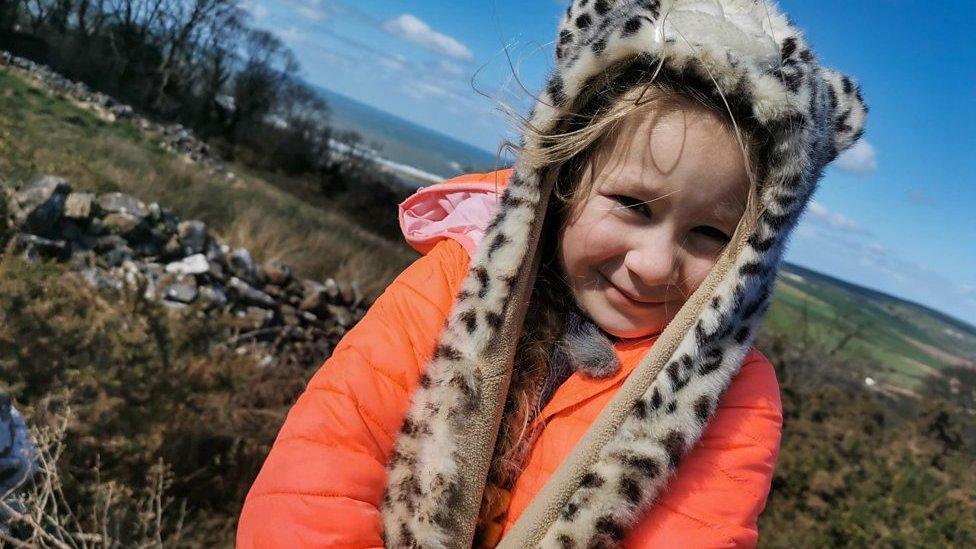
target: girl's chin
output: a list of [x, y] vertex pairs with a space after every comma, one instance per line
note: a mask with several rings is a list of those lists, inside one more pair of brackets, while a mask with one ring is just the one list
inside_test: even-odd
[[617, 338], [626, 339], [645, 337], [659, 333], [664, 329], [656, 314], [651, 312], [644, 318], [637, 320], [613, 310], [602, 310], [590, 316], [603, 331]]

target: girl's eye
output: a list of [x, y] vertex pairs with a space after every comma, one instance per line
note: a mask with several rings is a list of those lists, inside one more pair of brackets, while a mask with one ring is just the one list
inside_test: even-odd
[[693, 229], [723, 244], [727, 244], [731, 239], [731, 237], [722, 231], [714, 227], [708, 226], [700, 226]]
[[632, 210], [645, 216], [650, 217], [650, 211], [646, 202], [624, 195], [611, 195], [610, 198], [617, 202], [627, 209]]

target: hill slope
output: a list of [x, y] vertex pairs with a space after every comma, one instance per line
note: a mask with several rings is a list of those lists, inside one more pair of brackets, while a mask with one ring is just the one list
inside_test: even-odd
[[783, 270], [777, 285], [776, 298], [767, 321], [766, 329], [796, 337], [797, 343], [820, 344], [842, 355], [873, 363], [875, 367], [862, 373], [877, 380], [889, 383], [897, 389], [914, 391], [929, 377], [951, 367], [968, 367], [976, 369], [976, 328], [932, 309], [794, 265], [787, 264]]
[[235, 164], [228, 167], [239, 176], [233, 182], [187, 162], [149, 142], [132, 124], [107, 122], [68, 101], [36, 87], [6, 71], [0, 69], [0, 180], [27, 181], [44, 174], [55, 173], [70, 180], [77, 190], [97, 192], [119, 191], [169, 206], [182, 217], [204, 220], [215, 233], [231, 244], [251, 249], [260, 260], [283, 259], [307, 278], [322, 279], [328, 276], [360, 280], [366, 294], [376, 295], [394, 275], [400, 271], [417, 255], [400, 242], [389, 241], [356, 223], [309, 187], [273, 174], [259, 174]]

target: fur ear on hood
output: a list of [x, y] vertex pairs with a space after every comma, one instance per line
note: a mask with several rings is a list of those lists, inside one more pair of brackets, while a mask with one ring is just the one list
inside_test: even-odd
[[823, 78], [830, 85], [829, 92], [834, 123], [834, 150], [828, 161], [832, 161], [839, 154], [853, 145], [863, 134], [868, 108], [863, 99], [860, 88], [851, 78], [832, 69], [823, 69]]
[[[741, 240], [728, 244], [732, 252], [718, 263], [668, 326], [598, 419], [502, 541], [504, 547], [577, 547], [615, 545], [666, 484], [683, 456], [697, 442], [731, 380], [737, 373], [768, 307], [786, 241], [810, 199], [827, 163], [862, 136], [867, 110], [858, 85], [851, 78], [820, 66], [799, 30], [768, 0], [576, 0], [566, 9], [557, 34], [556, 67], [531, 114], [530, 124], [543, 136], [563, 132], [567, 114], [579, 112], [585, 92], [602, 86], [601, 75], [611, 64], [631, 62], [637, 75], [662, 73], [726, 104], [737, 120], [748, 120], [770, 137], [762, 155], [760, 217], [749, 221]], [[521, 157], [495, 217], [489, 226], [409, 410], [391, 459], [382, 515], [388, 547], [469, 547], [508, 389], [516, 343], [539, 260], [539, 237], [551, 190], [538, 169]], [[538, 146], [528, 134], [521, 144]]]

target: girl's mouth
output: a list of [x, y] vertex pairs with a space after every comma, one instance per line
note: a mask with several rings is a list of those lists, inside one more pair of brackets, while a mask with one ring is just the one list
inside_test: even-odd
[[601, 273], [598, 273], [606, 285], [608, 295], [610, 296], [611, 300], [634, 307], [646, 307], [656, 305], [660, 303], [645, 301], [637, 298], [628, 292], [622, 290], [610, 281], [610, 279]]

